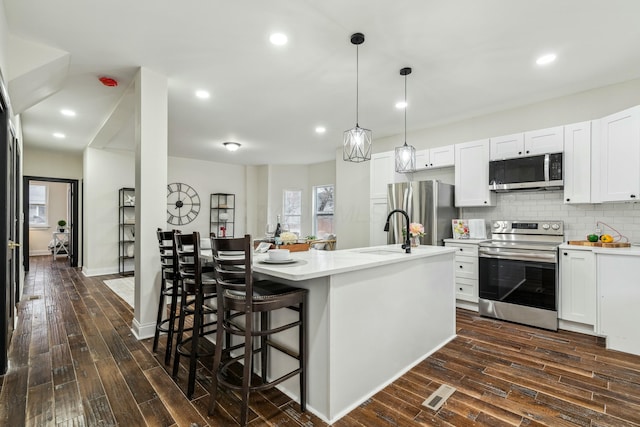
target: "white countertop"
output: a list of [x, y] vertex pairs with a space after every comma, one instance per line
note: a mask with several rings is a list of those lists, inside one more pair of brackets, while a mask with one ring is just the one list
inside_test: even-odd
[[594, 246], [578, 245], [571, 245], [567, 243], [564, 243], [559, 246], [559, 250], [587, 250], [596, 253], [612, 255], [635, 256], [640, 256], [640, 246], [633, 246], [626, 248], [606, 248]]
[[455, 252], [455, 249], [449, 247], [422, 245], [411, 249], [411, 254], [406, 254], [400, 245], [386, 245], [380, 246], [329, 251], [319, 250], [313, 250], [298, 252], [291, 252], [291, 258], [297, 262], [289, 264], [268, 264], [263, 262], [269, 255], [258, 253], [254, 254], [253, 271], [285, 279], [296, 281], [304, 280], [385, 265], [425, 258]]
[[471, 244], [479, 244], [483, 242], [490, 241], [490, 239], [461, 239], [447, 238], [443, 240], [446, 243], [450, 243]]

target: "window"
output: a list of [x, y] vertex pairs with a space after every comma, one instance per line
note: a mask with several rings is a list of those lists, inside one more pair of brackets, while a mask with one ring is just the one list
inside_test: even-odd
[[29, 184], [29, 227], [48, 227], [48, 216], [47, 201], [48, 197], [47, 186], [45, 185]]
[[284, 201], [283, 210], [284, 214], [282, 227], [286, 230], [300, 234], [301, 230], [302, 202], [302, 190], [284, 190], [283, 201]]
[[334, 225], [333, 221], [334, 217], [334, 185], [326, 185], [322, 186], [317, 186], [313, 187], [313, 234], [320, 238], [334, 233]]

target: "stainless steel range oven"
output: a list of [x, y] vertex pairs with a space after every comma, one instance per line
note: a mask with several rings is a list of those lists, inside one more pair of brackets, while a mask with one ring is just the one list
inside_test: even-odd
[[480, 244], [479, 253], [479, 310], [481, 315], [520, 323], [557, 331], [558, 325], [557, 307], [558, 303], [558, 247], [564, 240], [563, 221], [515, 221], [499, 220], [492, 222], [492, 240]]

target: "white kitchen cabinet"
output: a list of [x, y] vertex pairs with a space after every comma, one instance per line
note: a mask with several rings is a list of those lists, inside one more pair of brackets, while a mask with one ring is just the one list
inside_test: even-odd
[[384, 231], [384, 227], [388, 213], [387, 198], [374, 198], [370, 199], [370, 235], [369, 246], [387, 245], [387, 241], [388, 233]]
[[564, 135], [562, 126], [550, 128], [491, 138], [490, 159], [496, 160], [553, 153], [562, 152], [564, 148]]
[[508, 135], [490, 138], [490, 160], [499, 160], [524, 156], [524, 133], [517, 133], [519, 134]]
[[606, 336], [606, 348], [640, 355], [640, 309], [640, 287], [638, 283], [638, 265], [640, 265], [640, 256], [596, 253], [597, 283], [599, 302], [599, 333]]
[[485, 139], [464, 143], [455, 144], [455, 203], [456, 207], [488, 206], [495, 206], [496, 202], [496, 198], [495, 194], [489, 190], [489, 140]]
[[385, 152], [372, 154], [370, 164], [370, 198], [384, 198], [386, 201], [388, 184], [395, 182], [395, 173], [394, 152]]
[[592, 157], [592, 202], [624, 201], [637, 200], [640, 196], [640, 106], [637, 106], [603, 118], [594, 122]]
[[565, 204], [591, 203], [591, 121], [578, 123], [564, 126], [564, 153], [563, 157], [564, 165], [563, 177], [564, 181], [564, 200]]
[[416, 152], [416, 169], [420, 170], [425, 169], [448, 167], [454, 166], [455, 160], [455, 150], [454, 145], [446, 145], [448, 146], [437, 147], [429, 149], [420, 150]]
[[595, 257], [594, 253], [590, 250], [576, 250], [560, 249], [560, 280], [559, 319], [589, 325], [594, 328], [596, 324], [596, 303], [597, 299]]
[[[479, 293], [478, 286], [478, 274], [479, 270], [478, 249], [478, 243], [471, 243], [467, 241], [455, 240], [447, 239], [444, 246], [456, 248], [454, 264], [454, 268], [456, 292], [456, 299], [463, 302], [458, 302], [458, 306], [464, 308], [477, 310], [478, 297]], [[470, 306], [464, 302], [470, 302], [477, 305]]]

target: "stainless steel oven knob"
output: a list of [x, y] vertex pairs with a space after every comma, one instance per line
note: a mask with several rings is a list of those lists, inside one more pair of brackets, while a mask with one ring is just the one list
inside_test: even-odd
[[559, 224], [555, 223], [553, 224], [552, 224], [551, 228], [554, 230], [558, 230], [560, 228]]
[[545, 223], [546, 224], [542, 224], [542, 228], [545, 230], [549, 230], [550, 226], [549, 224]]
[[493, 224], [493, 228], [500, 228], [500, 223], [498, 222], [494, 222]]

